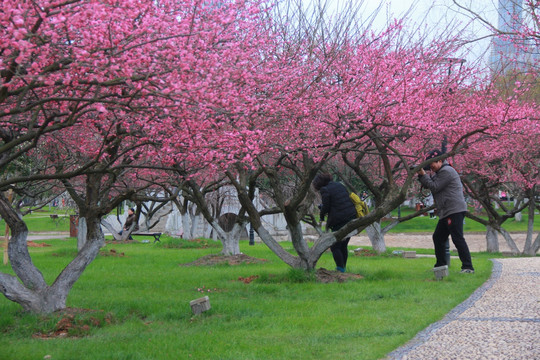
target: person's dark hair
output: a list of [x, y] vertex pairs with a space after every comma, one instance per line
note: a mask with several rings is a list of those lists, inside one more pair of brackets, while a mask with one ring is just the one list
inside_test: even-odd
[[130, 208], [129, 210], [132, 210], [130, 211], [135, 212], [134, 208]]
[[322, 173], [324, 174], [319, 174], [313, 179], [312, 184], [315, 189], [315, 190], [319, 191], [322, 187], [326, 186], [332, 179], [332, 175], [331, 175], [327, 173]]

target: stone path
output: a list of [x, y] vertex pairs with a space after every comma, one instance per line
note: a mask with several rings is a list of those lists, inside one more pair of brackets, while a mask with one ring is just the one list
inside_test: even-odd
[[408, 343], [388, 355], [387, 360], [440, 359], [476, 359], [496, 360], [503, 359], [540, 359], [540, 256], [530, 258], [514, 258], [494, 260], [493, 274], [490, 279], [464, 302], [454, 309], [440, 321], [429, 326]]
[[[405, 233], [393, 233], [384, 235], [386, 247], [423, 248], [433, 249], [432, 232], [417, 234]], [[487, 247], [485, 233], [465, 233], [465, 238], [471, 252], [485, 252]], [[357, 246], [371, 246], [369, 239], [363, 231], [359, 236], [354, 236], [351, 238], [350, 245]], [[519, 233], [515, 234], [511, 234], [519, 249], [523, 249], [526, 237], [526, 233]], [[499, 251], [510, 251], [510, 249], [503, 238], [499, 235]], [[452, 251], [456, 250], [453, 244], [450, 240], [450, 247]]]
[[45, 233], [29, 233], [28, 237], [27, 238], [28, 241], [43, 240], [52, 239], [64, 239], [69, 238], [69, 232], [55, 232], [57, 233], [51, 232], [47, 232]]

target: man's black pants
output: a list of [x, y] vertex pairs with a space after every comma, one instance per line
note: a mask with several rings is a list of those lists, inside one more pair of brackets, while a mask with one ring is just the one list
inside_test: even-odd
[[445, 245], [449, 235], [450, 235], [455, 246], [458, 252], [459, 257], [462, 263], [462, 269], [474, 269], [472, 263], [470, 252], [463, 235], [463, 224], [465, 212], [460, 212], [448, 216], [439, 220], [433, 235], [433, 241], [435, 250], [436, 262], [435, 267], [447, 265], [446, 262]]

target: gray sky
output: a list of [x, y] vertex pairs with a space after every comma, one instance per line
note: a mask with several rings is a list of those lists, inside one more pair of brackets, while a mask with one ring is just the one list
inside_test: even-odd
[[[366, 6], [373, 6], [378, 3], [384, 3], [385, 12], [399, 18], [406, 16], [409, 21], [418, 24], [424, 24], [436, 34], [444, 28], [452, 29], [456, 32], [470, 40], [480, 39], [490, 34], [485, 25], [478, 20], [473, 20], [471, 14], [467, 14], [464, 10], [459, 9], [452, 0], [386, 0], [376, 1], [373, 0], [365, 2]], [[458, 3], [469, 8], [486, 19], [496, 26], [497, 24], [497, 8], [498, 0], [458, 0]], [[488, 60], [486, 50], [489, 49], [490, 42], [490, 38], [485, 39], [476, 41], [466, 45], [468, 55], [464, 57], [469, 61], [474, 61], [480, 58], [484, 63]], [[380, 24], [384, 24], [383, 20]]]
[[[352, 0], [362, 4], [360, 15], [365, 16], [371, 14], [378, 6], [383, 5], [374, 23], [376, 28], [383, 29], [390, 19], [404, 17], [410, 25], [426, 26], [429, 34], [436, 36], [445, 30], [449, 30], [471, 40], [486, 37], [489, 33], [484, 24], [477, 20], [473, 20], [470, 15], [459, 9], [452, 0]], [[497, 22], [497, 8], [498, 0], [456, 0], [462, 5], [470, 8], [496, 26]], [[485, 64], [487, 61], [490, 38], [472, 42], [466, 45], [463, 56], [470, 62], [481, 61]], [[327, 0], [338, 10], [348, 0]], [[303, 0], [306, 4], [314, 0]]]

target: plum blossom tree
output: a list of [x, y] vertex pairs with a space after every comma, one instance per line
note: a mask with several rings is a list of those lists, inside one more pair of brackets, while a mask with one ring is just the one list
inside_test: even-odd
[[[4, 4], [0, 16], [0, 167], [5, 175], [0, 182], [1, 191], [25, 182], [56, 179], [62, 181], [76, 198], [87, 225], [87, 241], [75, 259], [65, 268], [51, 286], [47, 284], [39, 270], [32, 262], [26, 246], [27, 227], [4, 196], [0, 194], [0, 213], [13, 231], [8, 248], [9, 259], [16, 276], [0, 273], [0, 290], [7, 298], [20, 304], [25, 310], [46, 313], [64, 308], [69, 291], [84, 269], [94, 258], [103, 240], [100, 221], [104, 212], [137, 190], [128, 186], [103, 206], [99, 206], [100, 191], [122, 186], [121, 170], [141, 164], [163, 149], [146, 151], [142, 160], [140, 149], [153, 143], [153, 130], [165, 123], [170, 113], [181, 114], [184, 107], [196, 107], [197, 93], [218, 89], [222, 86], [213, 70], [221, 58], [220, 53], [229, 52], [238, 44], [250, 43], [249, 28], [255, 28], [254, 18], [260, 9], [257, 2], [241, 1], [210, 7], [198, 0], [174, 1], [159, 1], [133, 0], [123, 2], [90, 0], [70, 1], [45, 0], [33, 2], [14, 1]], [[55, 140], [58, 149], [69, 147], [68, 157], [48, 158], [56, 164], [25, 175], [4, 172], [18, 159], [37, 154], [43, 143], [53, 147]], [[180, 124], [175, 140], [179, 144], [188, 143], [194, 133], [187, 121]], [[75, 192], [78, 184], [85, 185], [84, 191]], [[195, 83], [189, 77], [194, 74], [201, 80]], [[138, 180], [135, 171], [130, 180]], [[116, 166], [118, 171], [107, 172]]]
[[[515, 123], [507, 124], [502, 134], [495, 137], [489, 136], [480, 143], [472, 144], [461, 157], [456, 158], [456, 164], [463, 169], [463, 180], [467, 187], [472, 198], [480, 202], [488, 216], [487, 221], [471, 215], [470, 217], [487, 226], [487, 237], [488, 251], [498, 252], [498, 246], [497, 233], [502, 234], [512, 252], [533, 255], [540, 249], [540, 234], [533, 241], [534, 233], [533, 227], [535, 212], [539, 206], [537, 202], [540, 171], [539, 153], [537, 144], [540, 139], [540, 129], [538, 129], [538, 106], [529, 106], [529, 116]], [[526, 239], [523, 250], [519, 249], [509, 232], [505, 230], [503, 226], [504, 222], [515, 217], [518, 212], [528, 209], [528, 222]], [[499, 197], [499, 190], [504, 190], [515, 198], [511, 207]], [[502, 215], [497, 208], [503, 209]], [[526, 116], [528, 112], [524, 112], [521, 116]]]
[[[481, 21], [495, 38], [499, 39], [514, 49], [507, 54], [500, 54], [503, 62], [508, 63], [512, 66], [501, 68], [511, 70], [493, 74], [493, 82], [499, 91], [495, 96], [509, 103], [522, 103], [523, 114], [517, 116], [521, 121], [507, 124], [504, 130], [500, 129], [498, 136], [492, 134], [484, 143], [476, 144], [468, 151], [467, 161], [475, 166], [466, 166], [468, 177], [466, 177], [471, 195], [481, 203], [488, 215], [488, 220], [476, 219], [487, 226], [487, 235], [488, 249], [498, 252], [497, 233], [501, 233], [514, 253], [520, 252], [512, 237], [501, 225], [521, 211], [528, 208], [529, 222], [523, 253], [532, 255], [538, 251], [539, 241], [538, 237], [533, 241], [533, 224], [538, 192], [538, 143], [539, 137], [538, 120], [538, 76], [540, 68], [540, 23], [538, 2], [534, 0], [519, 1], [521, 14], [516, 18], [514, 14], [501, 14], [515, 23], [505, 29], [500, 28], [458, 1], [453, 0], [457, 6]], [[501, 186], [513, 189], [512, 193], [519, 201], [511, 208], [500, 202], [495, 194]], [[503, 209], [504, 214], [500, 215], [495, 208], [496, 203]], [[499, 9], [499, 11], [509, 11], [509, 9]], [[464, 166], [466, 160], [460, 159]]]
[[[228, 112], [229, 116], [215, 117], [216, 125], [208, 127], [204, 135], [206, 144], [213, 144], [211, 149], [203, 147], [198, 152], [212, 155], [213, 164], [221, 166], [237, 189], [239, 201], [246, 210], [255, 229], [264, 242], [285, 262], [294, 267], [313, 269], [322, 253], [333, 243], [346, 237], [351, 231], [360, 230], [379, 219], [403, 202], [415, 176], [415, 170], [427, 164], [423, 160], [426, 152], [440, 143], [445, 135], [452, 147], [445, 158], [460, 151], [467, 139], [510, 119], [515, 113], [501, 110], [520, 105], [493, 101], [488, 86], [481, 87], [480, 79], [476, 79], [470, 70], [453, 74], [453, 89], [437, 84], [442, 72], [440, 64], [454, 51], [446, 42], [400, 44], [400, 24], [396, 23], [383, 34], [371, 35], [366, 33], [353, 41], [341, 41], [338, 46], [330, 40], [295, 42], [293, 53], [282, 51], [292, 49], [293, 45], [276, 47], [265, 64], [267, 78], [259, 80], [258, 88], [266, 91], [244, 92], [259, 100], [256, 107], [245, 106], [242, 112]], [[325, 233], [310, 247], [302, 235], [301, 222], [307, 214], [311, 180], [326, 163], [340, 153], [347, 165], [363, 161], [371, 166], [356, 173], [377, 199], [374, 211], [364, 218], [353, 221], [335, 233]], [[265, 229], [260, 215], [252, 203], [253, 195], [248, 188], [249, 170], [268, 177], [277, 207], [284, 214], [297, 256], [289, 253]], [[290, 198], [284, 195], [281, 178], [295, 177], [296, 191]]]

